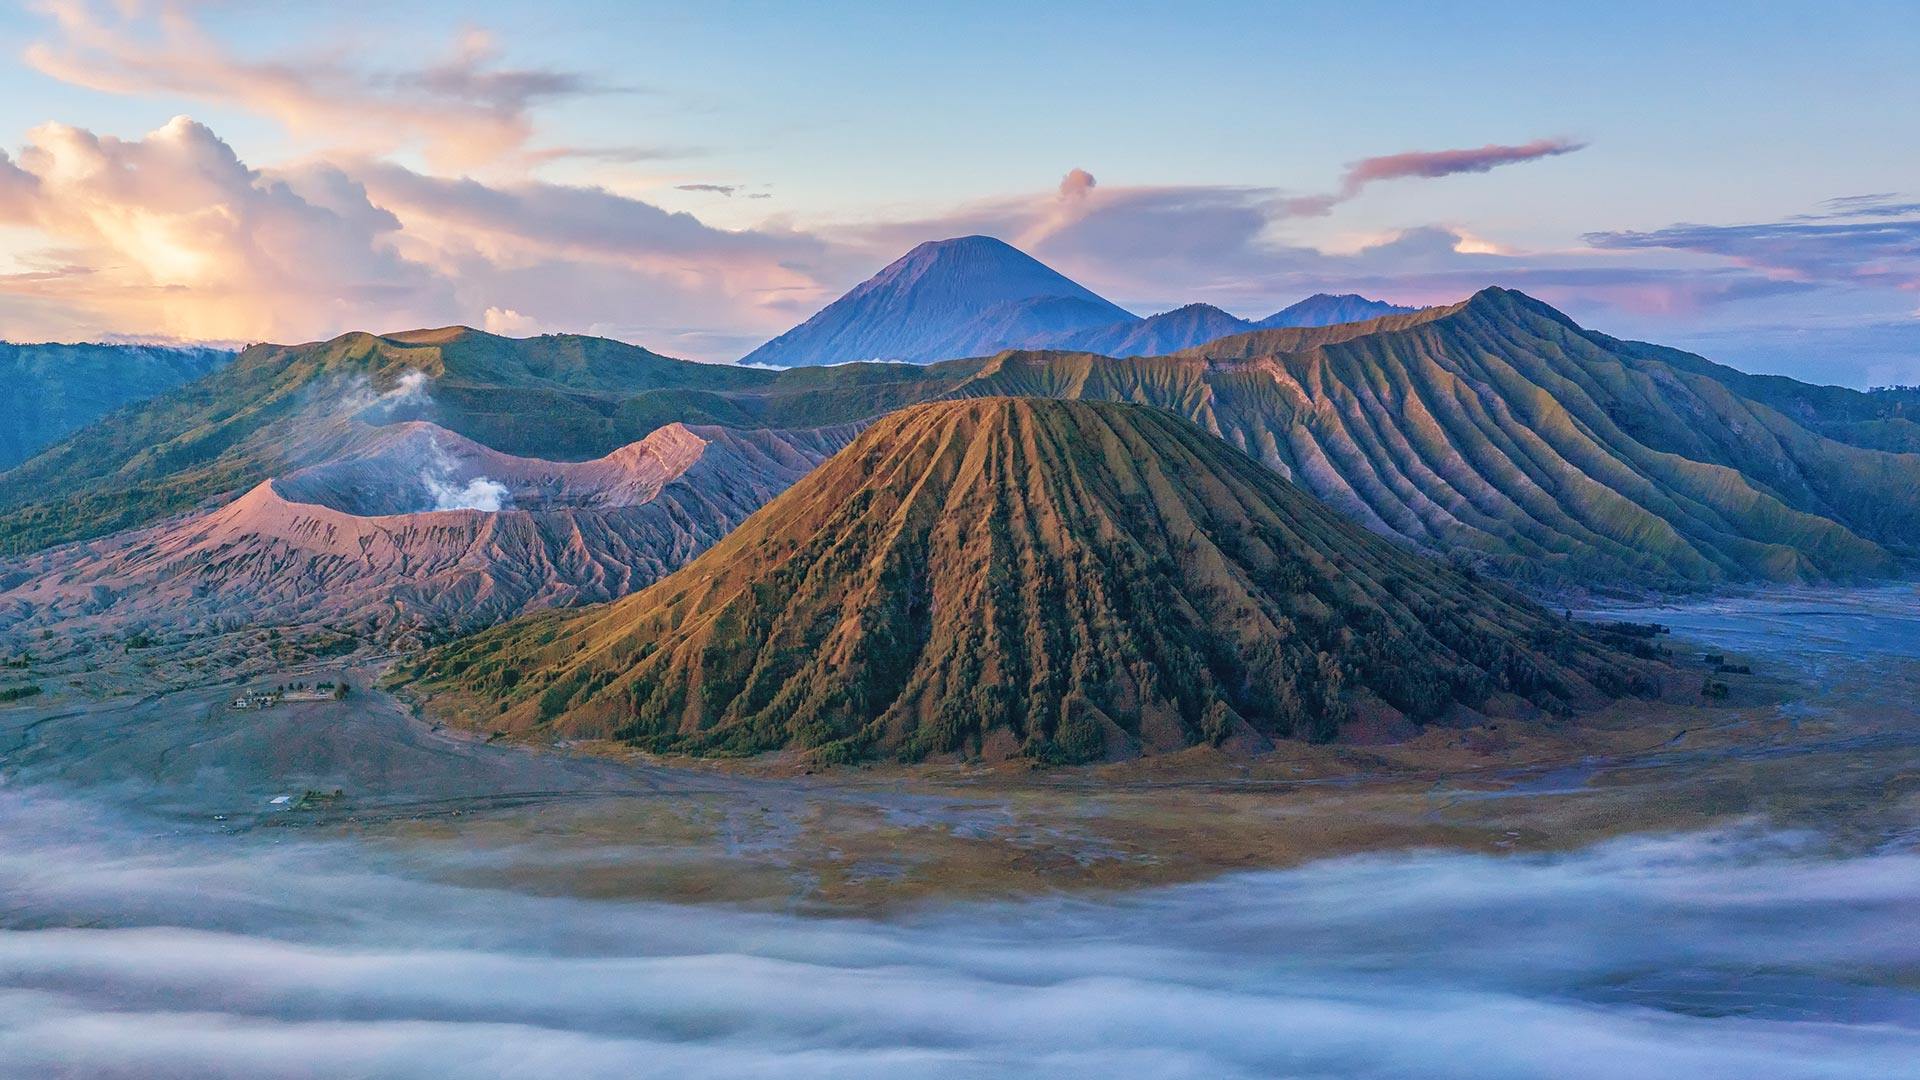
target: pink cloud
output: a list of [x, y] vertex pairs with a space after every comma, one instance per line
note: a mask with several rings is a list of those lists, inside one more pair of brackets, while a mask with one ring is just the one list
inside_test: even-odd
[[1287, 200], [1283, 205], [1290, 216], [1321, 216], [1331, 212], [1334, 207], [1356, 196], [1368, 185], [1381, 181], [1412, 178], [1433, 179], [1467, 173], [1486, 173], [1497, 167], [1567, 154], [1585, 148], [1586, 143], [1563, 137], [1538, 139], [1521, 145], [1489, 144], [1478, 148], [1407, 152], [1366, 158], [1348, 165], [1336, 193], [1301, 196]]
[[1485, 173], [1496, 167], [1571, 153], [1584, 148], [1588, 144], [1566, 138], [1544, 138], [1520, 145], [1491, 144], [1477, 148], [1435, 151], [1417, 151], [1367, 158], [1351, 164], [1342, 180], [1341, 191], [1348, 196], [1356, 194], [1366, 185], [1378, 181], [1406, 178], [1436, 178], [1465, 173]]
[[411, 70], [384, 71], [365, 68], [347, 54], [317, 54], [263, 59], [240, 56], [203, 31], [192, 18], [189, 6], [178, 2], [98, 8], [88, 0], [52, 0], [44, 8], [55, 19], [56, 37], [29, 45], [24, 58], [37, 71], [65, 82], [115, 94], [169, 94], [237, 106], [271, 117], [297, 135], [335, 147], [380, 152], [417, 144], [438, 168], [472, 168], [504, 161], [525, 165], [557, 157], [606, 155], [636, 159], [663, 153], [641, 149], [528, 148], [534, 133], [532, 109], [549, 101], [616, 90], [575, 72], [502, 66], [494, 41], [482, 30], [466, 30], [443, 57]]
[[0, 275], [0, 305], [10, 337], [95, 338], [119, 334], [203, 340], [309, 340], [356, 329], [381, 331], [455, 323], [590, 329], [705, 359], [733, 359], [791, 321], [792, 305], [815, 302], [846, 265], [844, 250], [813, 235], [787, 230], [725, 230], [601, 189], [525, 181], [496, 185], [428, 176], [378, 161], [313, 162], [282, 170], [252, 168], [206, 126], [181, 116], [138, 140], [123, 140], [60, 124], [37, 128], [17, 160], [0, 155], [0, 222], [37, 233], [45, 247], [14, 254], [23, 272]]
[[16, 166], [0, 167], [0, 218], [36, 229], [78, 270], [31, 282], [13, 280], [0, 288], [13, 293], [29, 292], [102, 317], [101, 330], [200, 339], [258, 338], [296, 325], [330, 321], [350, 312], [395, 314], [423, 306], [421, 293], [433, 289], [429, 275], [395, 255], [386, 240], [401, 227], [396, 217], [366, 202], [364, 192], [345, 180], [304, 194], [281, 179], [249, 168], [209, 129], [183, 116], [137, 140], [122, 140], [55, 123], [35, 129]]

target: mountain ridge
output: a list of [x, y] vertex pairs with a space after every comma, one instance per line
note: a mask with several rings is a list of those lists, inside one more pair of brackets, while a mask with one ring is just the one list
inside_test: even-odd
[[1371, 332], [1334, 334], [1297, 352], [1265, 352], [1256, 345], [1297, 330], [1259, 331], [1171, 357], [1131, 361], [1019, 352], [999, 356], [955, 392], [987, 396], [1009, 393], [1146, 401], [1181, 412], [1374, 529], [1432, 550], [1469, 552], [1504, 574], [1537, 584], [1628, 583], [1665, 590], [1732, 580], [1826, 580], [1894, 574], [1920, 534], [1920, 458], [1852, 446], [1807, 430], [1758, 402], [1740, 399], [1709, 375], [1679, 371], [1579, 327], [1564, 314], [1523, 294], [1495, 288], [1451, 307], [1377, 319]]
[[1031, 343], [1032, 347], [1069, 351], [1084, 351], [1110, 356], [1165, 355], [1199, 342], [1209, 341], [1250, 330], [1254, 325], [1210, 304], [1194, 303], [1137, 320], [1061, 336], [1038, 337]]
[[1356, 294], [1338, 294], [1316, 293], [1253, 323], [1250, 330], [1296, 327], [1324, 326], [1367, 321], [1389, 315], [1414, 313], [1420, 309], [1375, 300]]
[[511, 624], [440, 649], [415, 666], [429, 692], [450, 690], [491, 727], [633, 741], [652, 749], [740, 755], [796, 748], [832, 761], [889, 753], [911, 761], [942, 754], [1073, 762], [1173, 752], [1207, 741], [1262, 746], [1277, 738], [1331, 739], [1356, 709], [1425, 723], [1461, 710], [1536, 717], [1630, 692], [1657, 692], [1658, 674], [1610, 644], [1513, 593], [1369, 534], [1189, 422], [1162, 410], [1119, 403], [992, 398], [914, 406], [888, 415], [689, 565], [645, 590], [605, 608]]
[[[1457, 304], [1334, 327], [1255, 330], [1167, 356], [1111, 358], [1080, 352], [1019, 350], [932, 365], [856, 364], [775, 371], [680, 362], [619, 343], [576, 337], [505, 339], [463, 330], [385, 336], [347, 335], [319, 345], [252, 349], [246, 361], [83, 431], [0, 478], [0, 551], [20, 552], [135, 525], [239, 492], [340, 451], [345, 388], [359, 386], [361, 408], [380, 402], [376, 422], [429, 419], [502, 452], [560, 460], [592, 459], [672, 422], [788, 430], [844, 424], [940, 397], [1018, 394], [1137, 401], [1181, 413], [1374, 528], [1421, 548], [1478, 560], [1486, 570], [1544, 588], [1682, 590], [1744, 580], [1843, 580], [1897, 573], [1914, 561], [1917, 456], [1901, 450], [1920, 428], [1906, 399], [1736, 372], [1699, 357], [1596, 333], [1524, 294], [1491, 288]], [[412, 377], [425, 396], [408, 398], [402, 384]]]

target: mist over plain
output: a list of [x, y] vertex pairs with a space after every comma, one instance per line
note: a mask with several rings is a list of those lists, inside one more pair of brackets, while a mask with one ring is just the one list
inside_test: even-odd
[[1895, 1077], [1920, 1062], [1920, 937], [1912, 933], [1920, 856], [1894, 849], [1839, 854], [1813, 835], [1753, 829], [1624, 839], [1567, 855], [1483, 856], [1426, 852], [1349, 858], [1121, 896], [933, 906], [890, 920], [800, 918], [720, 907], [592, 901], [442, 883], [448, 864], [432, 853], [265, 830], [234, 836], [133, 819], [105, 805], [18, 787], [0, 796], [0, 1073], [23, 1076], [366, 1077], [945, 1077], [968, 1076]]

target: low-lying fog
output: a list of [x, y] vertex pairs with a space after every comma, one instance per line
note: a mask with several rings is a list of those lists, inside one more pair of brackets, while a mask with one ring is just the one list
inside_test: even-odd
[[109, 1077], [1194, 1077], [1861, 1077], [1913, 1076], [1920, 1060], [1920, 857], [1905, 850], [1833, 855], [1814, 837], [1756, 831], [1632, 839], [1565, 856], [1398, 855], [1349, 859], [1119, 897], [943, 907], [889, 922], [804, 919], [705, 907], [585, 901], [440, 885], [428, 857], [264, 830], [237, 837], [140, 828], [91, 805], [19, 790], [0, 792], [0, 1075]]
[[1903, 584], [1863, 588], [1781, 588], [1682, 603], [1616, 607], [1583, 613], [1583, 617], [1621, 618], [1662, 623], [1683, 639], [1724, 652], [1738, 652], [1789, 663], [1817, 675], [1835, 665], [1875, 657], [1920, 658], [1920, 587]]
[[[958, 1077], [1234, 1078], [1239, 1077], [1920, 1078], [1920, 828], [1896, 779], [1886, 791], [1894, 818], [1847, 831], [1848, 805], [1814, 801], [1821, 833], [1783, 831], [1754, 820], [1720, 832], [1631, 837], [1568, 854], [1405, 853], [1342, 859], [1124, 895], [930, 906], [887, 920], [801, 918], [719, 907], [588, 900], [465, 885], [490, 850], [444, 841], [365, 840], [331, 829], [243, 828], [235, 834], [134, 784], [127, 771], [158, 738], [154, 777], [216, 775], [191, 744], [217, 730], [180, 705], [181, 745], [162, 739], [169, 707], [27, 722], [0, 779], [0, 1076], [137, 1078]], [[1775, 595], [1626, 613], [1674, 625], [1676, 651], [1722, 647], [1768, 666], [1787, 660], [1836, 675], [1898, 729], [1913, 713], [1911, 666], [1920, 649], [1920, 594], [1910, 588]], [[1846, 726], [1817, 707], [1804, 715], [1840, 726], [1786, 775], [1859, 767]], [[543, 758], [538, 787], [578, 764]]]

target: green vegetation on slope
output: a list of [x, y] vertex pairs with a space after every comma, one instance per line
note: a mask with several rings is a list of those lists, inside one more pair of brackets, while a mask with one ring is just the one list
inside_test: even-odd
[[351, 334], [322, 349], [254, 346], [221, 371], [150, 400], [119, 410], [0, 476], [0, 552], [21, 553], [69, 540], [103, 535], [187, 509], [210, 497], [255, 485], [284, 465], [288, 433], [270, 429], [316, 399], [309, 386], [341, 392], [354, 382], [392, 385], [406, 365], [381, 354], [379, 338]]
[[1369, 534], [1192, 424], [1162, 410], [1113, 404], [1001, 398], [910, 407], [884, 418], [697, 560], [646, 590], [604, 608], [525, 619], [439, 649], [416, 668], [428, 689], [451, 690], [485, 724], [629, 740], [657, 750], [736, 755], [796, 747], [833, 761], [886, 752], [912, 761], [938, 754], [1067, 761], [1175, 750], [1207, 740], [1332, 737], [1355, 710], [1432, 720], [1457, 707], [1564, 711], [1577, 701], [1655, 688], [1650, 668], [1619, 651], [1625, 640], [1560, 619], [1507, 589]]
[[1813, 432], [1762, 402], [1741, 397], [1710, 370], [1682, 370], [1640, 349], [1583, 330], [1548, 306], [1497, 288], [1456, 306], [1377, 320], [1373, 332], [1331, 339], [1302, 351], [1249, 356], [1280, 330], [1244, 335], [1172, 357], [1114, 360], [1046, 353], [1004, 353], [956, 392], [979, 394], [1017, 393], [1145, 402], [1185, 414], [1369, 526], [1437, 551], [1470, 550], [1503, 576], [1547, 586], [1574, 584], [1678, 588], [1731, 580], [1839, 578], [1890, 573], [1920, 538], [1920, 457], [1853, 446]]
[[[377, 423], [427, 418], [503, 452], [560, 459], [598, 457], [674, 421], [753, 427], [815, 426], [867, 416], [892, 400], [920, 399], [925, 390], [889, 396], [883, 384], [891, 377], [913, 387], [925, 379], [922, 369], [897, 364], [780, 373], [679, 361], [607, 339], [563, 335], [511, 340], [462, 328], [379, 336], [358, 333], [299, 346], [254, 346], [220, 371], [145, 402], [122, 408], [0, 476], [0, 554], [17, 554], [142, 525], [325, 458], [347, 419], [379, 403], [366, 418]], [[429, 379], [421, 394], [401, 394], [404, 378], [415, 371]]]

